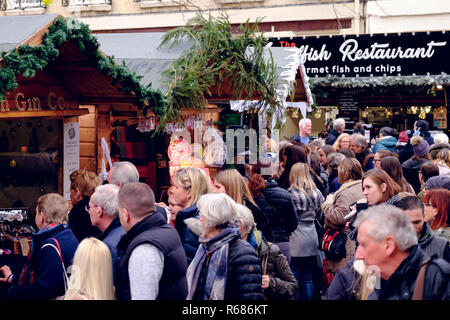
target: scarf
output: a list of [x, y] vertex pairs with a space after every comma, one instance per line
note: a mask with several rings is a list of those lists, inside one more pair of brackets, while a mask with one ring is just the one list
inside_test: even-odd
[[188, 293], [187, 300], [192, 300], [195, 293], [200, 276], [207, 258], [209, 256], [209, 263], [207, 267], [207, 271], [203, 300], [224, 300], [225, 292], [225, 286], [227, 278], [229, 244], [234, 240], [240, 236], [239, 230], [236, 226], [224, 228], [215, 238], [207, 239], [201, 236], [199, 239], [200, 245], [193, 260], [189, 266], [186, 274], [188, 285]]

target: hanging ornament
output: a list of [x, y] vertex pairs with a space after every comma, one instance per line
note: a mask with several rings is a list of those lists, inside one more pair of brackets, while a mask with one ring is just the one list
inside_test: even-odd
[[322, 110], [320, 108], [316, 108], [316, 110], [314, 112], [313, 116], [318, 119], [321, 118], [322, 114]]
[[421, 119], [425, 119], [426, 118], [426, 114], [425, 110], [424, 110], [420, 112], [419, 117]]

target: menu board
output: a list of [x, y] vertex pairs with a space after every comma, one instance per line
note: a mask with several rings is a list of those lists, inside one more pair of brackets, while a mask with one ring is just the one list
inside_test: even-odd
[[338, 107], [339, 111], [337, 117], [345, 119], [346, 123], [346, 132], [352, 133], [355, 123], [359, 121], [359, 106], [357, 92], [349, 90], [351, 91], [342, 91], [338, 96]]

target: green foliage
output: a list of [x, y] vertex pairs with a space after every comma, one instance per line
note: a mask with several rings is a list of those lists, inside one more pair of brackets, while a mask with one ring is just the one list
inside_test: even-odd
[[[161, 92], [152, 90], [150, 85], [143, 87], [139, 82], [141, 77], [130, 71], [124, 63], [121, 65], [116, 65], [113, 57], [106, 57], [98, 50], [100, 46], [95, 36], [92, 34], [87, 25], [78, 22], [74, 20], [67, 20], [59, 16], [50, 27], [48, 32], [44, 36], [42, 44], [34, 47], [27, 45], [23, 45], [9, 52], [5, 52], [1, 54], [3, 66], [0, 70], [0, 101], [2, 101], [7, 93], [17, 88], [16, 77], [20, 74], [27, 78], [31, 78], [35, 76], [36, 72], [44, 69], [49, 63], [57, 58], [59, 54], [59, 48], [69, 41], [76, 45], [80, 50], [86, 56], [93, 67], [103, 74], [111, 77], [113, 85], [119, 85], [119, 89], [126, 93], [133, 93], [137, 98], [137, 106], [145, 116], [148, 110], [152, 109], [155, 114], [161, 116], [166, 109], [167, 101]], [[170, 118], [172, 114], [164, 114], [165, 117]]]
[[395, 86], [400, 87], [405, 87], [409, 86], [414, 87], [432, 86], [441, 84], [442, 85], [450, 85], [450, 76], [446, 74], [441, 74], [439, 75], [415, 76], [399, 76], [377, 77], [354, 77], [344, 78], [337, 76], [328, 75], [327, 77], [319, 78], [311, 78], [309, 82], [311, 89], [322, 87], [341, 88], [363, 88], [386, 87], [391, 87]]
[[[257, 98], [263, 101], [259, 107], [268, 110], [275, 110], [279, 105], [276, 92], [278, 77], [272, 57], [267, 62], [264, 56], [264, 47], [268, 41], [258, 31], [259, 19], [251, 25], [248, 20], [245, 24], [241, 25], [239, 34], [233, 34], [227, 15], [222, 14], [217, 18], [210, 16], [206, 18], [199, 12], [196, 16], [188, 21], [186, 25], [169, 31], [163, 37], [160, 47], [170, 43], [174, 45], [187, 36], [195, 42], [192, 47], [184, 52], [180, 58], [173, 62], [169, 68], [163, 72], [164, 83], [168, 88], [167, 100], [169, 105], [163, 107], [168, 116], [178, 116], [181, 108], [203, 108], [207, 106], [208, 100], [213, 94], [212, 89], [216, 89], [219, 96], [223, 93], [223, 84], [227, 84], [234, 99], [251, 100]], [[159, 120], [163, 123], [167, 120], [164, 116]]]

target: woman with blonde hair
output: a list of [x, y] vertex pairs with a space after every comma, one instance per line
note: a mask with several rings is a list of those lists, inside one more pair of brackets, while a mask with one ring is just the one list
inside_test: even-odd
[[349, 134], [345, 133], [341, 133], [334, 143], [333, 146], [334, 148], [337, 152], [342, 149], [350, 149], [351, 142], [351, 138]]
[[268, 241], [261, 235], [261, 231], [257, 229], [252, 212], [246, 207], [236, 203], [237, 217], [237, 223], [239, 227], [241, 235], [241, 239], [249, 242], [256, 251], [261, 261], [262, 273], [262, 286], [264, 298], [268, 300], [284, 300], [291, 299], [294, 295], [298, 288], [297, 280], [294, 276], [287, 260], [277, 245]]
[[73, 261], [69, 286], [65, 296], [64, 300], [116, 300], [113, 283], [112, 264], [112, 260], [109, 248], [100, 240], [91, 237], [83, 240], [79, 245], [75, 253]]
[[264, 201], [259, 197], [256, 201], [253, 197], [249, 189], [249, 188], [241, 174], [235, 169], [229, 169], [219, 172], [215, 177], [213, 185], [213, 193], [225, 193], [231, 197], [238, 204], [244, 205], [250, 209], [258, 226], [258, 229], [261, 230], [266, 240], [273, 241], [273, 234], [267, 219], [264, 213], [260, 208], [257, 201]]
[[313, 271], [317, 255], [319, 254], [318, 248], [318, 236], [315, 225], [315, 219], [321, 220], [322, 216], [321, 206], [324, 199], [322, 194], [316, 186], [311, 177], [308, 164], [302, 163], [297, 163], [292, 167], [289, 178], [291, 185], [288, 190], [293, 201], [298, 218], [298, 224], [296, 229], [290, 236], [291, 268], [299, 284], [300, 290], [296, 297], [297, 300], [312, 300], [314, 291], [313, 278]]
[[182, 210], [177, 213], [175, 221], [175, 227], [179, 234], [185, 250], [188, 264], [191, 262], [196, 252], [199, 245], [198, 238], [199, 235], [197, 229], [198, 221], [192, 220], [194, 219], [198, 220], [199, 216], [198, 209], [196, 204], [200, 196], [211, 192], [211, 181], [201, 169], [190, 167], [186, 167], [178, 170], [172, 178], [171, 196], [175, 203], [183, 208]]
[[439, 168], [439, 175], [445, 175], [450, 176], [450, 149], [444, 148], [437, 154], [436, 159], [434, 162]]
[[90, 197], [94, 192], [96, 187], [102, 184], [102, 180], [95, 172], [84, 169], [80, 169], [71, 173], [70, 178], [71, 182], [70, 191], [70, 198], [73, 206], [69, 213], [68, 220], [69, 227], [70, 227], [80, 243], [84, 238], [93, 236], [95, 237], [101, 234], [100, 230], [92, 225], [88, 210]]

